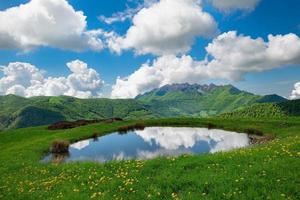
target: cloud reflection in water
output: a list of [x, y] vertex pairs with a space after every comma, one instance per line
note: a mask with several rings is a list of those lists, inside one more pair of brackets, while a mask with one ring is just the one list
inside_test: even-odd
[[161, 127], [149, 127], [142, 130], [133, 131], [122, 135], [115, 133], [100, 137], [96, 140], [93, 139], [81, 141], [70, 146], [70, 156], [64, 161], [91, 161], [104, 162], [112, 160], [145, 159], [150, 159], [161, 156], [175, 156], [185, 154], [190, 154], [213, 153], [221, 151], [227, 151], [236, 148], [244, 147], [249, 145], [250, 141], [247, 134], [238, 133], [221, 130], [201, 128], [183, 128]]

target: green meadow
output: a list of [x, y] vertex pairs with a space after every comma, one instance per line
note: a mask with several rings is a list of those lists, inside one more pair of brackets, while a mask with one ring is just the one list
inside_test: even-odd
[[[68, 199], [72, 200], [93, 199], [128, 199], [132, 200], [153, 199], [262, 199], [300, 199], [300, 118], [266, 119], [240, 119], [204, 118], [200, 119], [192, 118], [179, 118], [177, 119], [164, 119], [140, 121], [130, 121], [116, 122], [112, 124], [95, 124], [67, 130], [50, 131], [45, 126], [4, 131], [0, 133], [0, 199], [10, 200], [21, 199]], [[119, 127], [132, 125], [136, 123], [143, 123], [147, 126], [173, 126], [202, 127], [213, 126], [221, 129], [242, 132], [253, 130], [274, 136], [274, 140], [264, 144], [257, 144], [246, 148], [213, 154], [197, 155], [185, 155], [178, 157], [169, 157], [143, 161], [116, 161], [104, 163], [78, 162], [60, 164], [42, 163], [41, 159], [46, 155], [52, 142], [57, 139], [62, 139], [74, 142], [96, 134], [100, 136], [116, 131]]]

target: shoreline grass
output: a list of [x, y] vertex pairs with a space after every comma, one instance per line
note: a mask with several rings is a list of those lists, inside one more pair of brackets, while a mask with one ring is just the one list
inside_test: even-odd
[[[13, 199], [131, 199], [232, 199], [297, 199], [300, 195], [300, 118], [288, 118], [284, 120], [276, 119], [263, 120], [253, 119], [231, 119], [209, 118], [205, 119], [187, 118], [180, 118], [176, 119], [161, 119], [153, 120], [116, 122], [112, 124], [95, 124], [68, 130], [48, 131], [46, 126], [6, 131], [0, 132], [0, 199], [8, 200]], [[66, 140], [73, 142], [92, 137], [96, 132], [98, 136], [117, 131], [119, 127], [132, 126], [138, 123], [142, 123], [146, 126], [170, 126], [207, 127], [209, 123], [215, 125], [213, 127], [231, 131], [244, 132], [251, 129], [277, 137], [268, 143], [224, 153], [191, 156], [186, 155], [175, 158], [160, 158], [144, 161], [124, 161], [118, 162], [114, 161], [103, 164], [90, 162], [77, 162], [58, 165], [52, 164], [45, 164], [40, 162], [46, 150], [48, 150], [54, 140]]]

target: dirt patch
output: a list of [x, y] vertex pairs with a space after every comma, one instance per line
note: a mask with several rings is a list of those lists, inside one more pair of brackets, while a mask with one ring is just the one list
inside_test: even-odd
[[120, 118], [108, 118], [108, 119], [90, 120], [79, 120], [71, 122], [69, 121], [61, 121], [53, 124], [49, 126], [48, 127], [49, 130], [55, 130], [70, 129], [74, 128], [91, 124], [100, 123], [112, 123], [118, 121], [124, 121]]
[[251, 145], [252, 144], [263, 144], [268, 142], [274, 139], [275, 137], [271, 135], [249, 135]]

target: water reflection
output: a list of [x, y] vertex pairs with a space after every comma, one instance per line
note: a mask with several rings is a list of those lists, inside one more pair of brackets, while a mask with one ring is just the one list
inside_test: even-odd
[[141, 136], [145, 142], [148, 142], [151, 146], [154, 143], [166, 149], [171, 150], [176, 150], [182, 146], [186, 148], [191, 148], [196, 145], [196, 143], [200, 141], [205, 142], [209, 145], [209, 152], [213, 153], [219, 151], [225, 151], [233, 148], [237, 148], [246, 146], [250, 143], [247, 134], [242, 134], [220, 130], [215, 129], [209, 130], [205, 128], [183, 128], [161, 127], [151, 127], [141, 131], [135, 131], [137, 135]]
[[90, 142], [90, 140], [85, 140], [78, 142], [71, 145], [70, 147], [78, 150], [81, 150], [88, 146], [89, 146]]
[[[96, 140], [93, 139], [81, 141], [71, 145], [69, 150], [70, 152], [69, 156], [64, 159], [66, 161], [93, 161], [104, 162], [112, 160], [145, 159], [150, 159], [161, 156], [175, 156], [185, 154], [190, 154], [213, 153], [221, 151], [227, 151], [236, 148], [244, 147], [249, 145], [250, 141], [246, 133], [245, 134], [213, 129], [209, 130], [205, 128], [184, 128], [162, 127], [150, 127], [140, 130], [132, 131], [122, 135], [115, 133], [100, 137]], [[53, 154], [45, 158], [46, 161], [53, 160]]]

